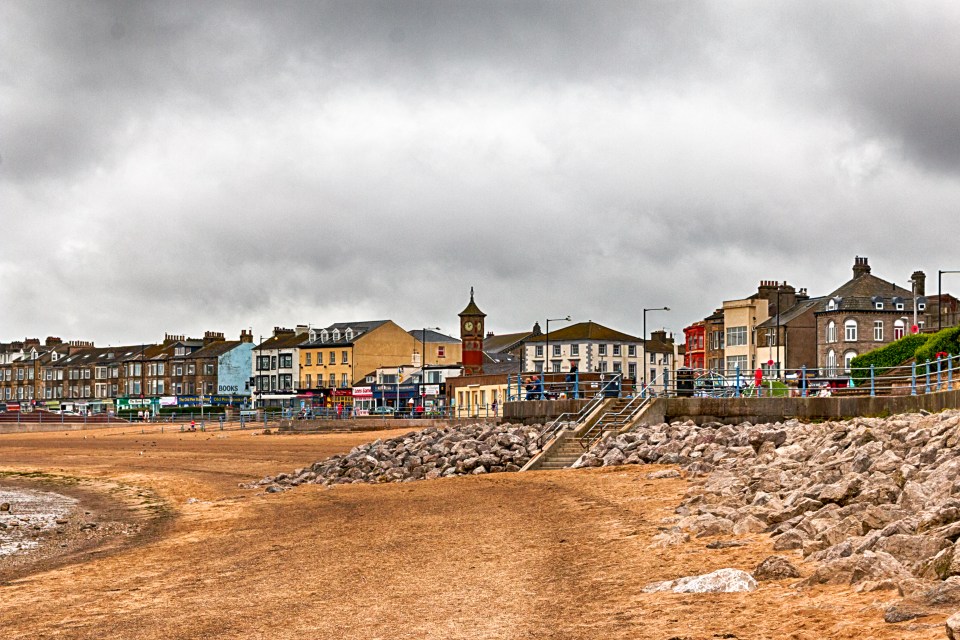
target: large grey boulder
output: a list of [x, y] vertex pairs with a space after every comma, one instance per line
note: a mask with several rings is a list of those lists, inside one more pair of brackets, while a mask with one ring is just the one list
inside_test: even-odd
[[663, 581], [650, 584], [643, 588], [643, 592], [648, 593], [670, 591], [677, 593], [729, 593], [749, 591], [754, 591], [757, 587], [757, 582], [750, 574], [744, 571], [730, 568], [726, 568], [702, 575], [685, 577], [670, 581]]

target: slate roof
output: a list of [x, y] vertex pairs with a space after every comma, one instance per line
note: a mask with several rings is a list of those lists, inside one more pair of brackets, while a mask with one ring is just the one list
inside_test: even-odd
[[522, 372], [522, 359], [508, 353], [498, 353], [492, 354], [484, 352], [483, 375], [518, 374]]
[[483, 351], [489, 353], [503, 353], [511, 350], [516, 347], [519, 343], [528, 339], [529, 337], [534, 335], [532, 331], [489, 336], [483, 339]]
[[884, 303], [884, 311], [894, 310], [893, 297], [901, 298], [906, 310], [912, 310], [913, 300], [913, 293], [909, 290], [897, 286], [893, 283], [882, 279], [869, 273], [865, 273], [848, 281], [820, 300], [816, 307], [816, 313], [827, 312], [827, 305], [831, 299], [838, 300], [838, 307], [830, 312], [871, 311], [875, 310], [874, 297], [879, 297]]
[[[445, 343], [461, 343], [459, 339], [428, 329], [426, 331], [426, 344]], [[423, 342], [424, 329], [409, 330], [408, 332], [418, 343]]]
[[254, 349], [275, 349], [288, 348], [300, 346], [305, 346], [309, 338], [309, 333], [285, 333], [269, 338], [261, 343]]
[[[802, 301], [788, 309], [781, 311], [779, 318], [779, 325], [784, 326], [810, 309], [819, 305], [825, 299], [821, 297], [817, 297]], [[757, 328], [776, 328], [778, 324], [777, 315], [775, 314], [763, 322], [757, 325]]]
[[[548, 339], [552, 342], [575, 341], [582, 340], [601, 341], [642, 342], [640, 338], [614, 330], [591, 321], [574, 324], [551, 332]], [[544, 342], [547, 338], [547, 333], [537, 336], [528, 338], [526, 342]]]
[[[309, 342], [309, 334], [303, 334], [304, 340], [302, 346], [310, 348], [323, 347], [348, 346], [354, 344], [358, 338], [389, 322], [389, 320], [375, 320], [371, 321], [360, 321], [335, 323], [318, 330], [314, 328], [314, 333], [318, 336], [315, 341]], [[348, 340], [343, 336], [346, 329], [352, 329], [354, 333], [352, 339]], [[320, 333], [324, 330], [331, 334], [328, 340], [324, 342], [320, 337]], [[339, 330], [341, 334], [340, 340], [332, 340], [332, 331]]]
[[189, 357], [194, 358], [210, 358], [217, 357], [232, 350], [243, 343], [238, 340], [234, 341], [218, 340], [190, 354]]

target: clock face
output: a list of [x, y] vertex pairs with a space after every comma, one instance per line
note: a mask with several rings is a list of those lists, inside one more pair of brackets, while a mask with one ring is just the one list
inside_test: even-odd
[[482, 325], [479, 321], [478, 323], [477, 321], [476, 328], [477, 333], [482, 333]]
[[464, 324], [464, 329], [467, 331], [471, 331], [473, 328], [473, 322], [468, 320]]

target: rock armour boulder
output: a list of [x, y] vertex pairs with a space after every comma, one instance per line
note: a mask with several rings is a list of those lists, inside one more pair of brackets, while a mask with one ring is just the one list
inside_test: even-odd
[[461, 475], [474, 475], [520, 470], [539, 450], [540, 427], [509, 424], [498, 425], [477, 424], [459, 427], [433, 427], [385, 440], [379, 440], [356, 447], [347, 454], [334, 456], [289, 474], [283, 473], [245, 486], [249, 488], [265, 488], [273, 492], [306, 483], [329, 485], [359, 483], [403, 482]]
[[917, 590], [918, 580], [945, 580], [960, 573], [960, 411], [951, 410], [936, 414], [912, 414], [881, 418], [862, 418], [813, 424], [790, 420], [776, 424], [696, 425], [692, 421], [648, 425], [602, 440], [575, 463], [575, 467], [654, 463], [678, 465], [692, 484], [678, 511], [680, 527], [695, 537], [731, 533], [770, 532], [776, 551], [794, 550], [820, 565], [805, 583], [847, 583], [863, 590], [890, 589]]

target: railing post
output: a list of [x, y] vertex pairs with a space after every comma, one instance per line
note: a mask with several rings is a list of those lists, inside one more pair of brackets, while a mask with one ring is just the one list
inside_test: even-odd
[[930, 393], [931, 385], [931, 377], [930, 362], [931, 361], [927, 360], [925, 366], [926, 373], [925, 376], [925, 393]]
[[948, 390], [952, 390], [953, 386], [953, 382], [952, 365], [953, 357], [948, 357], [947, 361], [948, 383]]
[[807, 397], [807, 388], [806, 367], [805, 363], [801, 368], [801, 393], [803, 398]]
[[870, 384], [871, 382], [870, 393], [871, 397], [874, 397], [876, 395], [875, 390], [875, 368], [874, 364], [870, 364]]
[[739, 397], [741, 396], [740, 373], [740, 367], [738, 363], [735, 368], [735, 388], [736, 396]]
[[911, 386], [911, 395], [915, 396], [917, 395], [916, 384], [917, 377], [916, 366], [916, 362], [912, 362]]
[[937, 391], [941, 391], [941, 378], [942, 360], [939, 356], [937, 359]]

